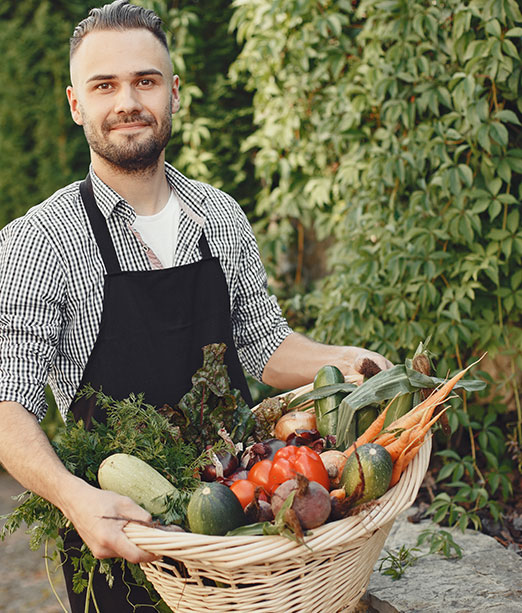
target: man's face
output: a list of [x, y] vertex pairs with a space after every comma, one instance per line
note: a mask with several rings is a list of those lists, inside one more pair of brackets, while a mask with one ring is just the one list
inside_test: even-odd
[[83, 126], [94, 164], [100, 158], [114, 168], [129, 172], [144, 171], [156, 167], [171, 134], [172, 114], [179, 109], [178, 77], [172, 77], [172, 68], [168, 52], [148, 29], [133, 29], [124, 31], [95, 31], [87, 34], [71, 59], [71, 72], [72, 86], [66, 89], [73, 119], [79, 125]]

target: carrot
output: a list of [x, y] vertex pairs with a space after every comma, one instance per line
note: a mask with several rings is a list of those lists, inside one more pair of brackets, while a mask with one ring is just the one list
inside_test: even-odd
[[[444, 414], [448, 407], [446, 407], [441, 411], [427, 423], [423, 426], [419, 426], [412, 428], [410, 438], [408, 443], [400, 453], [394, 463], [392, 471], [392, 475], [389, 487], [393, 487], [397, 483], [406, 467], [418, 452], [424, 441], [424, 437], [434, 423]], [[389, 446], [385, 448], [389, 451]]]
[[398, 428], [392, 431], [386, 429], [376, 440], [375, 438], [374, 443], [385, 447], [395, 442], [406, 430]]
[[399, 428], [404, 429], [409, 429], [419, 422], [419, 414], [429, 410], [433, 413], [435, 407], [443, 403], [456, 384], [470, 368], [479, 362], [481, 358], [458, 373], [432, 392], [428, 397], [407, 413], [393, 422], [388, 426], [387, 430], [391, 430]]
[[382, 430], [385, 420], [387, 412], [393, 401], [393, 399], [370, 425], [365, 432], [361, 434], [353, 444], [343, 452], [348, 458], [355, 449], [363, 444], [371, 442], [379, 435]]
[[409, 446], [405, 448], [396, 461], [393, 466], [391, 479], [389, 487], [390, 488], [397, 484], [405, 469], [418, 452], [423, 443], [423, 439], [412, 441], [411, 447]]
[[389, 488], [390, 488], [396, 485], [400, 479], [405, 466], [406, 453], [403, 451], [396, 460], [393, 465], [392, 473]]
[[384, 446], [391, 456], [394, 462], [402, 452], [407, 450], [418, 443], [422, 444], [425, 435], [441, 416], [442, 416], [449, 407], [446, 407], [428, 422], [423, 424], [418, 424], [409, 430], [404, 431], [400, 438], [392, 443]]
[[387, 445], [382, 445], [390, 454], [392, 461], [395, 462], [401, 453], [408, 444], [410, 440], [416, 429], [416, 427], [411, 428], [413, 429], [403, 431], [398, 438], [395, 438], [392, 442]]

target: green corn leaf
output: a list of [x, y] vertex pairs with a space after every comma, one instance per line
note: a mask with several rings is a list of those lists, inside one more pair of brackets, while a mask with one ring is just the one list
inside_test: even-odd
[[289, 409], [294, 408], [313, 400], [322, 399], [339, 392], [346, 392], [347, 394], [357, 389], [357, 385], [350, 383], [338, 383], [324, 386], [298, 396], [291, 401], [288, 406]]
[[[340, 403], [338, 411], [337, 442], [338, 446], [346, 448], [353, 443], [355, 439], [352, 424], [355, 414], [358, 410], [369, 405], [391, 400], [395, 397], [413, 393], [421, 389], [433, 389], [444, 383], [445, 379], [424, 375], [402, 363], [382, 372], [367, 380]], [[479, 380], [461, 380], [455, 385], [454, 389], [460, 388], [469, 391], [478, 391], [486, 388], [486, 382]]]

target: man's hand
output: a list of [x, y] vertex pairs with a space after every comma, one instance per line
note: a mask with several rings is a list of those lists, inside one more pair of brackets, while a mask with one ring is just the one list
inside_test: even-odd
[[124, 533], [123, 528], [130, 520], [136, 520], [142, 522], [150, 522], [152, 518], [150, 514], [129, 498], [112, 492], [94, 488], [79, 479], [72, 491], [68, 492], [67, 502], [62, 510], [66, 516], [72, 523], [82, 539], [90, 549], [95, 557], [99, 559], [121, 557], [132, 563], [148, 562], [158, 559], [156, 555], [145, 551], [136, 546]]
[[362, 383], [364, 377], [370, 377], [382, 370], [387, 370], [394, 365], [386, 358], [378, 353], [357, 347], [348, 346], [336, 348], [340, 350], [338, 360], [335, 364], [345, 376], [350, 376], [354, 377], [354, 382], [358, 383]]
[[378, 353], [354, 346], [336, 346], [317, 343], [300, 334], [291, 333], [281, 344], [268, 361], [263, 372], [263, 382], [280, 389], [293, 389], [311, 382], [320, 368], [325, 365], [333, 365], [338, 367], [345, 376], [353, 376], [356, 383], [361, 383], [364, 377], [369, 375], [370, 361], [377, 367], [374, 371], [385, 370], [394, 365], [387, 359]]
[[[61, 462], [35, 418], [17, 402], [0, 402], [0, 412], [2, 423], [0, 430], [0, 461], [16, 480], [26, 488], [48, 500], [60, 509], [72, 523], [82, 538], [97, 558], [122, 557], [133, 563], [152, 561], [156, 556], [140, 549], [129, 540], [123, 531], [123, 527], [129, 518], [147, 522], [151, 520], [150, 514], [131, 500], [118, 494], [96, 488], [70, 473]], [[126, 520], [103, 519], [106, 517], [122, 517]]]

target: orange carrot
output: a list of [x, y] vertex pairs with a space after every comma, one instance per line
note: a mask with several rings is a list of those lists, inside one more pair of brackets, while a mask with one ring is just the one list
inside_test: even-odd
[[446, 400], [447, 397], [457, 383], [471, 367], [478, 363], [482, 358], [481, 358], [458, 373], [439, 387], [434, 390], [428, 397], [407, 413], [393, 422], [388, 426], [387, 430], [391, 430], [399, 428], [407, 430], [419, 422], [419, 414], [427, 410], [431, 410], [432, 414], [436, 407]]
[[382, 430], [385, 420], [387, 412], [393, 401], [393, 399], [370, 425], [365, 432], [361, 434], [353, 444], [343, 452], [348, 458], [355, 449], [363, 444], [371, 442], [379, 435]]
[[422, 439], [416, 441], [412, 441], [412, 446], [405, 448], [396, 461], [393, 466], [391, 479], [389, 487], [396, 485], [405, 469], [418, 452], [423, 443]]
[[416, 429], [416, 427], [411, 428], [413, 429], [403, 431], [398, 438], [395, 438], [392, 442], [387, 445], [383, 445], [390, 454], [392, 461], [395, 462], [401, 453], [408, 444], [410, 440]]
[[424, 441], [424, 437], [434, 423], [444, 414], [448, 407], [446, 407], [441, 411], [427, 423], [423, 427], [413, 428], [411, 431], [412, 435], [409, 440], [409, 442], [400, 453], [394, 463], [392, 471], [392, 475], [389, 487], [393, 487], [398, 481], [402, 473], [418, 452]]
[[403, 451], [396, 460], [393, 465], [392, 473], [389, 488], [390, 488], [396, 485], [400, 479], [401, 476], [404, 469], [404, 464], [406, 456], [406, 453]]
[[387, 428], [382, 434], [373, 441], [375, 443], [385, 447], [395, 442], [406, 430], [398, 428], [391, 431]]

